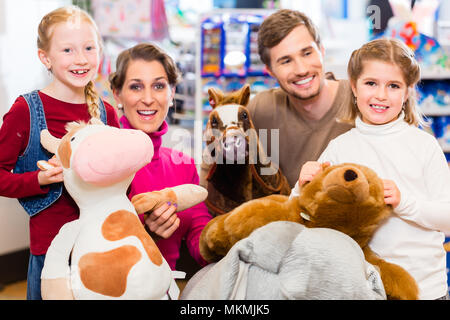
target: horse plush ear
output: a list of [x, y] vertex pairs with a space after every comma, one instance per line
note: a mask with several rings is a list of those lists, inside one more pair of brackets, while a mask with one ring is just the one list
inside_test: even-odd
[[250, 98], [250, 88], [249, 84], [245, 84], [239, 91], [238, 100], [239, 98], [239, 104], [243, 106], [247, 106], [248, 103]]
[[218, 89], [213, 88], [209, 88], [208, 90], [209, 98], [209, 102], [211, 106], [213, 109], [219, 105], [222, 102], [224, 95], [222, 91]]

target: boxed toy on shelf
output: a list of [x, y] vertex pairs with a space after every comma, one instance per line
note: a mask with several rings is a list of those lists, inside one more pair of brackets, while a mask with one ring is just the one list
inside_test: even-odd
[[449, 52], [433, 37], [424, 33], [427, 28], [427, 22], [435, 15], [436, 11], [439, 7], [439, 1], [417, 1], [411, 10], [410, 1], [398, 0], [389, 0], [394, 16], [389, 20], [387, 29], [380, 36], [396, 38], [401, 40], [413, 50], [416, 58], [420, 64], [421, 68], [421, 81], [417, 89], [419, 107], [424, 114], [432, 124], [429, 128], [423, 128], [435, 136], [438, 140], [446, 154], [446, 158], [450, 160], [450, 65]]
[[424, 113], [429, 116], [433, 116], [450, 115], [450, 73], [449, 75], [449, 79], [423, 79], [418, 88], [418, 102]]
[[236, 77], [227, 77], [223, 76], [219, 77], [208, 77], [202, 77], [202, 99], [201, 103], [202, 107], [203, 119], [204, 124], [206, 125], [207, 117], [212, 109], [209, 103], [208, 89], [213, 88], [221, 90], [223, 92], [230, 92], [238, 90], [245, 84], [248, 83], [250, 86], [251, 95], [250, 98], [259, 92], [272, 88], [279, 86], [277, 82], [274, 78], [267, 76], [258, 76]]
[[94, 14], [94, 18], [98, 26], [100, 33], [104, 36], [138, 39], [145, 40], [149, 39], [156, 40], [161, 40], [167, 37], [169, 33], [167, 19], [165, 12], [164, 0], [144, 0], [140, 1], [128, 0], [116, 1], [100, 0], [92, 1], [92, 7]]
[[446, 153], [450, 153], [450, 114], [449, 116], [433, 117], [432, 122], [431, 128], [435, 136], [442, 147]]
[[265, 10], [251, 10], [228, 9], [224, 10], [216, 10], [203, 15], [200, 24], [199, 72], [197, 74], [200, 93], [197, 97], [197, 103], [201, 108], [200, 115], [197, 119], [205, 123], [205, 119], [211, 110], [208, 99], [208, 89], [214, 87], [226, 92], [238, 90], [246, 83], [250, 83], [252, 95], [260, 91], [276, 86], [276, 81], [270, 77], [259, 57], [257, 42], [257, 34], [264, 17], [272, 12]]

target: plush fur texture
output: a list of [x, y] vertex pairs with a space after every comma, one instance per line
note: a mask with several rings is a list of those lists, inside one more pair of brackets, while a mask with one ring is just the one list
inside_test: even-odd
[[355, 240], [361, 247], [368, 262], [378, 267], [388, 299], [418, 299], [418, 288], [416, 282], [404, 269], [399, 266], [385, 261], [372, 252], [368, 244], [378, 226], [392, 213], [392, 207], [384, 203], [384, 190], [382, 182], [373, 170], [363, 166], [354, 164], [342, 164], [334, 166], [327, 167], [310, 182], [303, 186], [298, 197], [289, 198], [281, 195], [273, 195], [247, 202], [224, 215], [217, 217], [210, 221], [203, 231], [200, 240], [200, 250], [204, 258], [209, 261], [216, 261], [225, 255], [236, 242], [247, 237], [256, 229], [273, 221], [286, 220], [300, 223], [310, 228], [331, 228], [346, 234]]
[[[228, 94], [212, 88], [208, 90], [210, 103], [213, 108], [206, 127], [207, 145], [204, 156], [204, 160], [211, 165], [207, 178], [208, 184], [208, 197], [206, 203], [211, 213], [215, 216], [228, 212], [246, 201], [274, 194], [280, 194], [289, 195], [290, 187], [286, 178], [282, 173], [266, 156], [261, 146], [255, 129], [246, 106], [250, 96], [250, 89], [248, 83], [239, 90]], [[265, 170], [271, 173], [260, 174]], [[230, 151], [232, 155], [226, 153]]]
[[374, 266], [365, 261], [363, 252], [357, 243], [344, 233], [328, 228], [308, 228], [301, 224], [288, 221], [275, 221], [258, 228], [247, 237], [237, 242], [230, 250], [224, 258], [203, 268], [190, 279], [184, 288], [180, 300], [209, 300], [213, 299], [232, 300], [372, 300], [385, 300], [386, 296], [381, 277]]

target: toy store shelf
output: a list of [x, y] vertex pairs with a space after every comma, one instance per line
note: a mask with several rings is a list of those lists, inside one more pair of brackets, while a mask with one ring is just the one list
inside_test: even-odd
[[181, 113], [173, 113], [172, 116], [174, 119], [183, 120], [187, 120], [194, 121], [195, 119], [195, 115], [188, 113], [189, 114]]
[[450, 116], [450, 106], [447, 106], [443, 107], [435, 105], [426, 104], [420, 106], [423, 113], [427, 116]]
[[443, 150], [444, 153], [450, 153], [450, 144], [441, 144], [441, 146]]
[[450, 70], [442, 71], [422, 70], [421, 77], [422, 80], [435, 80], [450, 79]]

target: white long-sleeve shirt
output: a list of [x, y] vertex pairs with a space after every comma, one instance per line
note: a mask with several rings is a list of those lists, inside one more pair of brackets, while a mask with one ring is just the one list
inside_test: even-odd
[[[385, 260], [402, 266], [414, 277], [419, 287], [421, 299], [436, 299], [447, 294], [446, 255], [443, 246], [445, 238], [444, 232], [450, 232], [450, 170], [444, 155], [437, 141], [433, 136], [418, 128], [407, 124], [402, 114], [396, 121], [383, 125], [369, 125], [356, 118], [355, 128], [331, 141], [318, 160], [320, 162], [328, 161], [334, 164], [349, 162], [361, 164], [373, 169], [381, 179], [394, 180], [401, 193], [401, 200], [393, 215], [378, 229], [370, 243], [372, 250]], [[298, 195], [298, 182], [292, 190], [291, 196]]]

